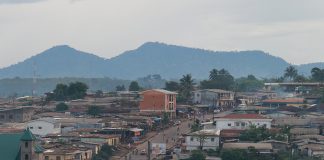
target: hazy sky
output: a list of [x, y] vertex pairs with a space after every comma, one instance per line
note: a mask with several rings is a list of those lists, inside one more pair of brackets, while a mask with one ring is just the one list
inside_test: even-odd
[[324, 0], [0, 0], [0, 68], [23, 60], [55, 45], [66, 44], [80, 50], [92, 53], [102, 57], [109, 58], [117, 55], [126, 50], [134, 49], [148, 41], [157, 41], [191, 47], [215, 50], [262, 50], [283, 58], [289, 62], [296, 64], [324, 61]]

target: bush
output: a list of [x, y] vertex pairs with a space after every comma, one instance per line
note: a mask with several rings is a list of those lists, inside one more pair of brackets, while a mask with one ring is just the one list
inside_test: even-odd
[[68, 110], [69, 108], [69, 106], [64, 103], [59, 103], [58, 105], [57, 103], [55, 110], [59, 112]]

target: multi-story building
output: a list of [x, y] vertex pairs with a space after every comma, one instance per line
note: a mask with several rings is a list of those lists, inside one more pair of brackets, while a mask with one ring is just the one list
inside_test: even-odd
[[141, 92], [141, 97], [142, 99], [140, 103], [140, 112], [150, 112], [169, 113], [171, 117], [175, 117], [176, 109], [176, 97], [177, 93], [161, 89], [154, 89], [152, 90], [148, 90]]
[[193, 95], [192, 100], [194, 104], [209, 105], [207, 106], [216, 107], [232, 107], [235, 105], [234, 92], [217, 89], [203, 89], [205, 90], [200, 90], [194, 91], [192, 95]]
[[18, 122], [18, 123], [30, 121], [34, 112], [34, 108], [32, 107], [6, 107], [4, 108], [0, 108], [0, 121], [1, 123], [12, 122]]

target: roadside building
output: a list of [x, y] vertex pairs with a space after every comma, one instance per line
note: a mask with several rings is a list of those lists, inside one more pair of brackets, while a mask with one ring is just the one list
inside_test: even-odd
[[262, 106], [276, 108], [283, 107], [291, 105], [300, 105], [304, 104], [304, 98], [286, 98], [282, 99], [270, 99], [264, 100], [260, 103], [262, 103]]
[[92, 156], [92, 150], [87, 148], [83, 148], [73, 147], [64, 148], [60, 147], [61, 148], [54, 148], [48, 149], [44, 151], [44, 160], [91, 160]]
[[185, 139], [186, 150], [192, 151], [193, 150], [199, 150], [201, 146], [203, 150], [214, 149], [215, 151], [218, 147], [219, 149], [219, 138], [220, 132], [216, 130], [201, 130], [192, 133], [186, 134], [184, 135]]
[[176, 115], [176, 97], [177, 93], [161, 89], [154, 89], [152, 90], [148, 90], [141, 92], [140, 111], [141, 112], [151, 112], [168, 113], [171, 117], [175, 117]]
[[234, 92], [222, 90], [220, 89], [205, 89], [203, 90], [198, 90], [193, 92], [193, 96], [192, 100], [194, 104], [198, 104], [205, 105], [212, 107], [233, 107], [235, 104], [234, 96]]
[[16, 122], [18, 123], [30, 121], [34, 112], [34, 108], [32, 107], [3, 107], [5, 108], [0, 108], [0, 123], [6, 123], [11, 122], [9, 123]]
[[244, 132], [244, 130], [238, 129], [224, 129], [220, 131], [220, 143], [231, 142], [237, 142], [239, 141], [239, 137], [242, 132]]
[[257, 153], [264, 154], [271, 154], [273, 152], [273, 148], [271, 143], [224, 143], [222, 149], [227, 150], [238, 149], [247, 150], [251, 148], [253, 148], [259, 152]]
[[120, 142], [120, 135], [111, 135], [95, 134], [89, 134], [87, 135], [80, 135], [80, 138], [81, 142], [90, 143], [105, 143], [111, 146], [115, 146], [119, 144]]
[[253, 125], [257, 127], [259, 127], [263, 126], [269, 129], [271, 128], [271, 123], [272, 119], [270, 118], [268, 118], [258, 114], [231, 114], [218, 118], [217, 118], [213, 121], [215, 121], [216, 127], [217, 130], [230, 129], [247, 129], [251, 126]]
[[57, 122], [54, 118], [39, 118], [41, 119], [34, 120], [27, 123], [27, 126], [33, 134], [41, 136], [44, 136], [48, 134], [60, 134], [61, 132], [61, 123]]

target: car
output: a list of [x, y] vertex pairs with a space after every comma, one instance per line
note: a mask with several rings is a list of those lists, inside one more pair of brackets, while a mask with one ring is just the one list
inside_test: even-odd
[[142, 150], [141, 150], [140, 154], [142, 155], [146, 155], [147, 153], [145, 149], [144, 149]]

